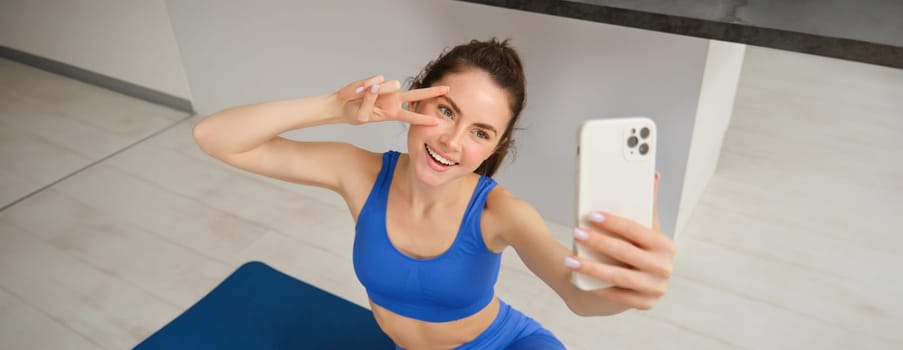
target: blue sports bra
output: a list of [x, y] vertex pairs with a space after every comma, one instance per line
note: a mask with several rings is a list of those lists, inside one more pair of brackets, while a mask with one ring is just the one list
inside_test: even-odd
[[383, 164], [372, 190], [358, 217], [353, 250], [353, 267], [358, 278], [365, 288], [371, 301], [380, 306], [400, 315], [429, 322], [445, 322], [460, 319], [474, 314], [489, 304], [493, 297], [502, 254], [491, 252], [484, 242], [480, 228], [480, 221], [487, 195], [496, 184], [490, 177], [481, 177], [471, 198], [453, 244], [446, 252], [434, 258], [420, 259], [411, 257], [398, 250], [389, 239], [386, 227], [386, 211], [388, 194], [399, 152], [390, 151], [383, 154]]

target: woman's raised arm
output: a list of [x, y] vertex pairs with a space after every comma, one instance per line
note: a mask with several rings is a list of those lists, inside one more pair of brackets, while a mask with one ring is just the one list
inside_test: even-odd
[[400, 85], [398, 81], [385, 82], [381, 75], [354, 82], [333, 93], [325, 95], [260, 103], [229, 108], [206, 117], [194, 127], [193, 136], [200, 147], [208, 154], [233, 166], [259, 174], [288, 181], [323, 187], [342, 193], [345, 174], [353, 174], [361, 164], [360, 159], [370, 153], [349, 144], [334, 142], [307, 142], [291, 140], [278, 136], [287, 131], [320, 125], [342, 123], [359, 125], [368, 122], [387, 120], [399, 120], [415, 124], [435, 123], [435, 118], [410, 112], [401, 107], [402, 103], [438, 96], [448, 91], [441, 87], [400, 92]]

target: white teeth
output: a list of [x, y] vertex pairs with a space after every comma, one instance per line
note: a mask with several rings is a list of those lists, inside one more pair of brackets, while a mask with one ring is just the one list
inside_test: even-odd
[[456, 164], [455, 163], [444, 158], [438, 154], [433, 151], [427, 144], [426, 148], [431, 157], [435, 160], [447, 166], [451, 166]]

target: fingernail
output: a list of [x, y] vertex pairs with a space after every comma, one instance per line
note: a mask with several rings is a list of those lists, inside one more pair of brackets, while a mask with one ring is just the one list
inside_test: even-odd
[[606, 219], [605, 218], [601, 213], [597, 212], [592, 212], [589, 216], [589, 220], [593, 222], [598, 222], [596, 223], [602, 222]]
[[357, 94], [361, 93], [364, 89], [364, 88], [365, 87], [362, 86], [358, 87], [355, 91], [356, 95]]
[[580, 262], [575, 259], [571, 257], [566, 257], [564, 260], [564, 265], [570, 268], [575, 269], [580, 267]]
[[579, 228], [574, 229], [574, 235], [575, 239], [582, 241], [588, 240], [589, 236], [586, 232]]
[[371, 94], [375, 94], [378, 93], [379, 89], [379, 85], [375, 84], [371, 86], [370, 91]]

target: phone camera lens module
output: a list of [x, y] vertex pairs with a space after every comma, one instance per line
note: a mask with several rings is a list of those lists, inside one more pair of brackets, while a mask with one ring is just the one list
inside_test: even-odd
[[635, 136], [631, 136], [630, 138], [629, 136], [627, 143], [629, 147], [636, 147], [639, 141], [637, 137]]
[[645, 139], [649, 137], [651, 131], [648, 127], [644, 127], [641, 129], [640, 136], [644, 139]]
[[645, 155], [647, 154], [649, 150], [649, 146], [647, 143], [643, 143], [639, 148], [639, 151], [641, 155]]

